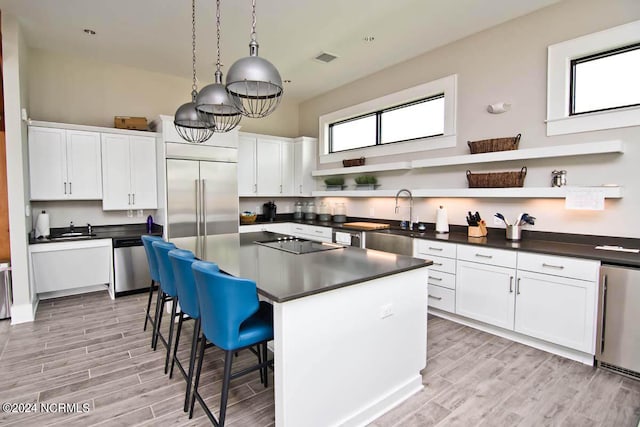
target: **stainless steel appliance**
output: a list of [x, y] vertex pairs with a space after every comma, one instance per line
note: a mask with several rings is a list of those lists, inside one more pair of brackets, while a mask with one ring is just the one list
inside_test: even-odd
[[180, 246], [194, 251], [197, 257], [206, 258], [206, 236], [233, 233], [238, 233], [239, 203], [237, 185], [237, 148], [167, 143], [166, 148], [167, 222], [167, 237]]
[[318, 242], [293, 237], [281, 238], [274, 240], [260, 242], [256, 241], [256, 244], [283, 251], [295, 254], [305, 254], [336, 249], [341, 249], [345, 246], [335, 244]]
[[10, 309], [12, 301], [11, 276], [10, 271], [11, 271], [10, 262], [0, 262], [0, 319], [6, 319], [11, 316]]
[[344, 245], [362, 248], [364, 248], [363, 236], [363, 232], [354, 230], [342, 229], [333, 229], [332, 234], [332, 242]]
[[640, 380], [640, 336], [638, 303], [640, 299], [640, 269], [603, 265], [600, 274], [600, 285], [598, 326], [596, 358], [600, 367]]
[[270, 221], [274, 221], [276, 218], [277, 207], [274, 201], [267, 201], [269, 202], [263, 204], [263, 215], [266, 220]]
[[149, 290], [149, 285], [151, 280], [146, 256], [142, 241], [140, 237], [132, 238], [113, 238], [114, 283], [116, 296], [128, 294], [142, 289]]

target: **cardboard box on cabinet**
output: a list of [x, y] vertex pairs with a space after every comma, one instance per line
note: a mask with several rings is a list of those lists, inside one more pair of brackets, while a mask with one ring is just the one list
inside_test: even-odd
[[148, 126], [146, 117], [140, 117], [118, 116], [114, 116], [114, 124], [115, 128], [123, 129], [138, 130], [148, 130]]

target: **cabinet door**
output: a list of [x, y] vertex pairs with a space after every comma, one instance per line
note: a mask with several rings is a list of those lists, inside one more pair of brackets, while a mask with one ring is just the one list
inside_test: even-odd
[[315, 166], [316, 161], [317, 141], [315, 138], [302, 137], [295, 140], [294, 145], [294, 196], [311, 196], [311, 193], [314, 189], [314, 181], [311, 173]]
[[157, 185], [156, 162], [156, 143], [155, 138], [135, 136], [129, 137], [130, 156], [132, 204], [134, 209], [157, 209]]
[[595, 337], [594, 333], [596, 298], [596, 282], [579, 280], [529, 272], [518, 271], [518, 278], [516, 284], [516, 306], [515, 331], [547, 341], [589, 353], [594, 354]]
[[29, 158], [30, 192], [31, 200], [56, 200], [67, 199], [66, 149], [66, 143], [65, 130], [48, 128], [29, 127]]
[[238, 190], [239, 196], [251, 196], [256, 195], [257, 191], [256, 170], [256, 139], [253, 137], [240, 136], [238, 143]]
[[464, 316], [507, 329], [513, 330], [514, 325], [515, 269], [457, 260], [456, 287], [456, 313]]
[[281, 141], [280, 146], [280, 156], [281, 180], [280, 195], [285, 196], [294, 196], [294, 147], [293, 143]]
[[132, 192], [130, 184], [131, 180], [130, 174], [131, 170], [129, 142], [129, 137], [125, 135], [109, 134], [102, 134], [102, 160], [103, 182], [103, 210], [124, 210], [132, 208]]
[[66, 152], [67, 162], [68, 198], [76, 200], [98, 200], [102, 198], [102, 183], [101, 160], [100, 133], [94, 132], [78, 131], [72, 130], [66, 130]]
[[280, 150], [281, 142], [278, 140], [262, 138], [258, 138], [256, 144], [257, 185], [257, 194], [261, 196], [276, 196], [281, 194], [281, 160]]

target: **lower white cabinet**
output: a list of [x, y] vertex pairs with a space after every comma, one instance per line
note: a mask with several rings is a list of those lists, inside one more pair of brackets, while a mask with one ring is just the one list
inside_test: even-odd
[[273, 232], [283, 234], [291, 234], [291, 223], [260, 223], [262, 224], [241, 225], [239, 228], [239, 233], [244, 233], [266, 231]]
[[316, 241], [325, 242], [332, 242], [332, 228], [329, 227], [315, 226], [303, 224], [292, 223], [290, 232], [294, 236]]
[[33, 287], [36, 293], [40, 294], [103, 285], [112, 292], [112, 239], [98, 239], [96, 240], [74, 241], [29, 245], [30, 260], [32, 272]]
[[456, 314], [470, 318], [507, 329], [513, 330], [515, 307], [515, 279], [516, 273], [515, 269], [491, 265], [457, 260], [456, 287]]
[[[455, 290], [445, 288], [440, 286], [428, 284], [428, 305], [435, 308], [449, 312], [455, 312]], [[431, 271], [429, 274], [431, 275]]]

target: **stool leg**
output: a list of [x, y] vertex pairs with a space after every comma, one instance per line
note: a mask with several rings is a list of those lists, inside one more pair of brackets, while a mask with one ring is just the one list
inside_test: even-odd
[[160, 288], [157, 294], [156, 310], [154, 328], [153, 332], [152, 341], [152, 347], [155, 352], [157, 347], [158, 335], [162, 316], [162, 312], [164, 305], [164, 293]]
[[154, 287], [154, 282], [155, 281], [151, 280], [149, 295], [147, 307], [146, 311], [146, 315], [144, 325], [143, 331], [146, 331], [147, 324], [150, 316], [150, 310], [153, 297]]
[[195, 362], [196, 355], [200, 332], [200, 318], [196, 318], [194, 324], [194, 328], [191, 349], [187, 379], [187, 384], [185, 396], [184, 412], [188, 412], [189, 402], [189, 396], [190, 396], [193, 377], [194, 372]]
[[171, 351], [172, 340], [176, 314], [177, 306], [177, 300], [176, 296], [171, 298], [172, 306], [169, 329], [169, 335], [167, 345], [167, 351], [165, 360], [165, 364], [164, 373], [167, 374], [168, 372], [169, 362]]
[[[258, 364], [262, 364], [261, 348], [259, 343], [256, 347], [256, 352], [258, 360]], [[264, 378], [264, 373], [263, 369], [261, 369], [259, 370], [260, 376], [260, 380], [261, 384], [264, 384], [265, 379]]]
[[176, 359], [180, 336], [183, 322], [184, 318], [184, 313], [181, 312], [179, 315], [178, 326], [177, 326], [175, 343], [174, 347], [173, 356], [171, 360], [171, 365], [169, 373], [169, 378], [172, 378], [172, 376]]
[[229, 386], [230, 384], [231, 370], [233, 358], [233, 351], [225, 351], [225, 358], [224, 375], [222, 388], [220, 408], [219, 415], [218, 419], [219, 427], [224, 427], [227, 406]]
[[267, 355], [268, 357], [267, 350], [267, 342], [263, 342], [261, 348], [262, 346], [262, 360], [265, 364], [264, 368], [262, 369], [261, 370], [261, 378], [264, 374], [264, 387], [267, 388], [268, 386], [268, 371], [267, 366], [266, 364], [268, 360]]
[[195, 374], [194, 387], [192, 393], [190, 405], [189, 416], [190, 420], [193, 416], [194, 406], [198, 388], [199, 382], [203, 361], [204, 356], [204, 352], [206, 345], [206, 336], [202, 335], [200, 346], [199, 356], [197, 369]]

